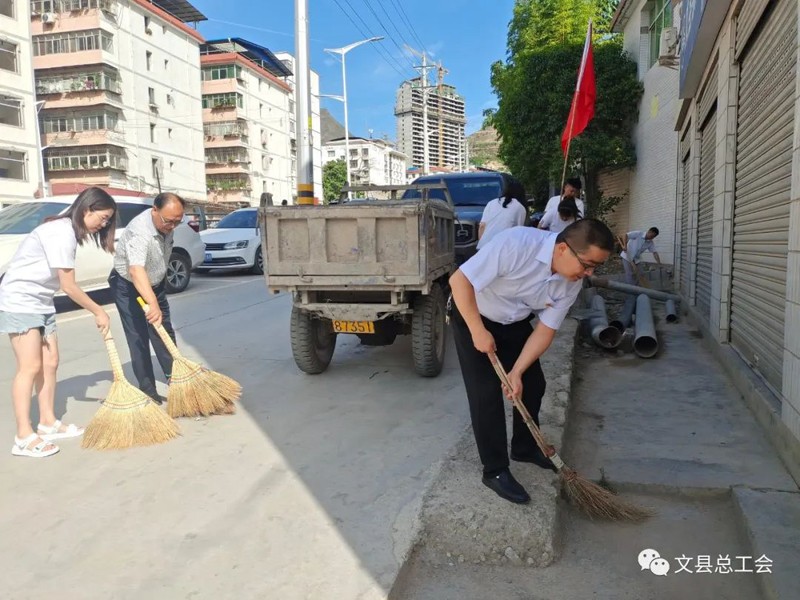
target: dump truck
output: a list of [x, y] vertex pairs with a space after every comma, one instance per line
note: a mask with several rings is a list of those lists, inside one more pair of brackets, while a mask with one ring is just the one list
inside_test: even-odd
[[[433, 377], [441, 373], [445, 354], [447, 281], [455, 266], [454, 243], [454, 208], [447, 189], [440, 183], [411, 186], [345, 186], [340, 203], [328, 205], [262, 206], [259, 211], [265, 260], [265, 275], [270, 294], [291, 292], [293, 300], [290, 329], [291, 347], [296, 366], [308, 374], [322, 374], [330, 365], [338, 335], [357, 335], [363, 344], [376, 346], [393, 344], [398, 335], [410, 335], [414, 369], [420, 376]], [[402, 199], [403, 193], [411, 189], [419, 191], [413, 199]]]

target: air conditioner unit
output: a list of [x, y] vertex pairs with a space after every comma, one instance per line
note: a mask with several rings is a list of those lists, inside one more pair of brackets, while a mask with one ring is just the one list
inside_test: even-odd
[[676, 27], [668, 27], [663, 29], [660, 36], [659, 53], [658, 61], [661, 66], [674, 66], [678, 58], [678, 31]]
[[49, 24], [55, 23], [56, 19], [56, 13], [46, 12], [41, 14], [41, 19], [42, 23]]

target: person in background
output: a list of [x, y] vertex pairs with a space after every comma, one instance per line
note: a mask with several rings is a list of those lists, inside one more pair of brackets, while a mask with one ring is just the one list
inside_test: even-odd
[[[74, 271], [77, 246], [92, 242], [110, 254], [114, 252], [116, 204], [112, 197], [100, 188], [90, 187], [80, 193], [66, 212], [46, 220], [22, 240], [0, 284], [0, 332], [8, 333], [18, 366], [12, 385], [12, 399], [16, 421], [16, 435], [11, 451], [12, 455], [39, 458], [50, 456], [58, 452], [60, 448], [52, 441], [83, 435], [83, 429], [73, 424], [64, 425], [53, 412], [59, 355], [55, 317], [54, 296], [59, 288], [73, 301], [93, 314], [96, 325], [104, 336], [109, 330], [109, 317], [105, 310], [91, 299], [77, 284]], [[34, 433], [30, 416], [31, 396], [35, 387], [39, 408], [39, 423]]]
[[[160, 323], [175, 342], [175, 336], [171, 320], [165, 282], [168, 261], [172, 252], [174, 231], [181, 223], [184, 215], [185, 201], [175, 193], [160, 193], [155, 199], [152, 209], [144, 211], [131, 220], [120, 238], [109, 283], [123, 326], [130, 353], [133, 370], [141, 390], [152, 398], [159, 405], [164, 400], [157, 392], [150, 348], [151, 343], [167, 381], [171, 376], [173, 359], [154, 327]], [[138, 295], [142, 297], [149, 307], [146, 315], [137, 301]]]
[[489, 202], [484, 209], [478, 230], [478, 240], [477, 249], [479, 250], [483, 247], [500, 232], [512, 227], [524, 225], [527, 215], [526, 200], [524, 186], [518, 181], [512, 178], [506, 186], [502, 196]]
[[575, 199], [571, 198], [565, 198], [558, 206], [557, 212], [546, 213], [540, 221], [538, 225], [539, 228], [548, 230], [553, 233], [559, 233], [567, 227], [582, 217], [578, 209]]
[[[502, 390], [491, 363], [491, 356], [494, 352], [507, 370], [512, 389], [505, 392], [522, 400], [536, 424], [546, 383], [539, 359], [549, 347], [582, 286], [582, 279], [606, 261], [614, 246], [613, 234], [601, 221], [583, 218], [557, 234], [527, 227], [515, 227], [501, 232], [487, 245], [461, 266], [449, 280], [455, 304], [452, 322], [454, 339], [469, 404], [472, 427], [483, 468], [482, 482], [502, 498], [515, 503], [527, 503], [531, 498], [510, 472], [505, 409]], [[555, 466], [538, 447], [518, 412], [514, 409], [511, 460], [532, 463], [544, 469], [555, 470]], [[535, 328], [530, 325], [533, 313], [538, 317]]]
[[646, 232], [637, 230], [626, 233], [622, 241], [624, 249], [620, 254], [622, 260], [625, 273], [625, 282], [635, 286], [638, 282], [639, 272], [638, 264], [643, 253], [647, 252], [651, 252], [659, 266], [661, 265], [660, 257], [655, 248], [654, 239], [659, 235], [659, 231], [657, 227], [652, 227]]
[[580, 178], [571, 178], [566, 180], [562, 191], [562, 195], [553, 196], [549, 199], [545, 208], [545, 215], [549, 213], [557, 213], [561, 201], [570, 198], [574, 199], [580, 215], [585, 216], [586, 214], [584, 202], [581, 198], [581, 189], [582, 187]]
[[287, 206], [288, 205], [288, 201], [287, 199], [283, 199], [281, 202], [282, 207], [283, 206]]

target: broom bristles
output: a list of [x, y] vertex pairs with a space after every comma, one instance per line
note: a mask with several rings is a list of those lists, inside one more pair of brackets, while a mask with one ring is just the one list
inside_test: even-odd
[[179, 432], [176, 424], [153, 402], [151, 398], [125, 380], [114, 381], [107, 397], [85, 430], [82, 441], [82, 447], [101, 450], [112, 449], [121, 449], [138, 446], [147, 446], [163, 443], [178, 436]]
[[570, 501], [589, 517], [609, 520], [639, 522], [654, 515], [654, 511], [630, 503], [617, 496], [612, 492], [579, 475], [568, 467], [559, 470], [560, 479], [566, 494]]
[[167, 410], [170, 416], [177, 417], [207, 416], [217, 414], [233, 414], [235, 410], [234, 401], [238, 399], [241, 393], [241, 386], [229, 377], [209, 370], [198, 364], [181, 357], [174, 360], [173, 370], [168, 393], [168, 405]]

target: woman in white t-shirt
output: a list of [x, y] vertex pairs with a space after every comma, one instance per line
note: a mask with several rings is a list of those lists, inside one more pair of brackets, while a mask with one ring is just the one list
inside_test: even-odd
[[512, 227], [524, 225], [527, 215], [527, 210], [525, 206], [525, 190], [521, 183], [516, 180], [511, 180], [506, 187], [502, 197], [490, 201], [485, 208], [479, 225], [477, 250], [479, 250], [500, 232]]
[[547, 230], [553, 233], [560, 233], [570, 225], [574, 223], [579, 219], [582, 218], [574, 198], [566, 198], [560, 202], [556, 211], [546, 212], [538, 224], [538, 228]]
[[[12, 455], [38, 458], [49, 456], [59, 451], [53, 440], [75, 437], [83, 434], [83, 429], [73, 424], [65, 425], [54, 415], [54, 398], [59, 354], [56, 333], [54, 297], [59, 288], [71, 299], [94, 315], [97, 326], [105, 336], [109, 329], [109, 317], [103, 308], [97, 304], [76, 284], [74, 271], [77, 246], [92, 242], [112, 254], [114, 245], [116, 205], [113, 198], [100, 188], [93, 187], [82, 191], [65, 213], [48, 219], [24, 238], [11, 261], [0, 285], [0, 332], [9, 335], [17, 364], [17, 369], [12, 385], [12, 396], [17, 430]], [[39, 425], [34, 433], [30, 417], [31, 394], [35, 386], [39, 407]]]

